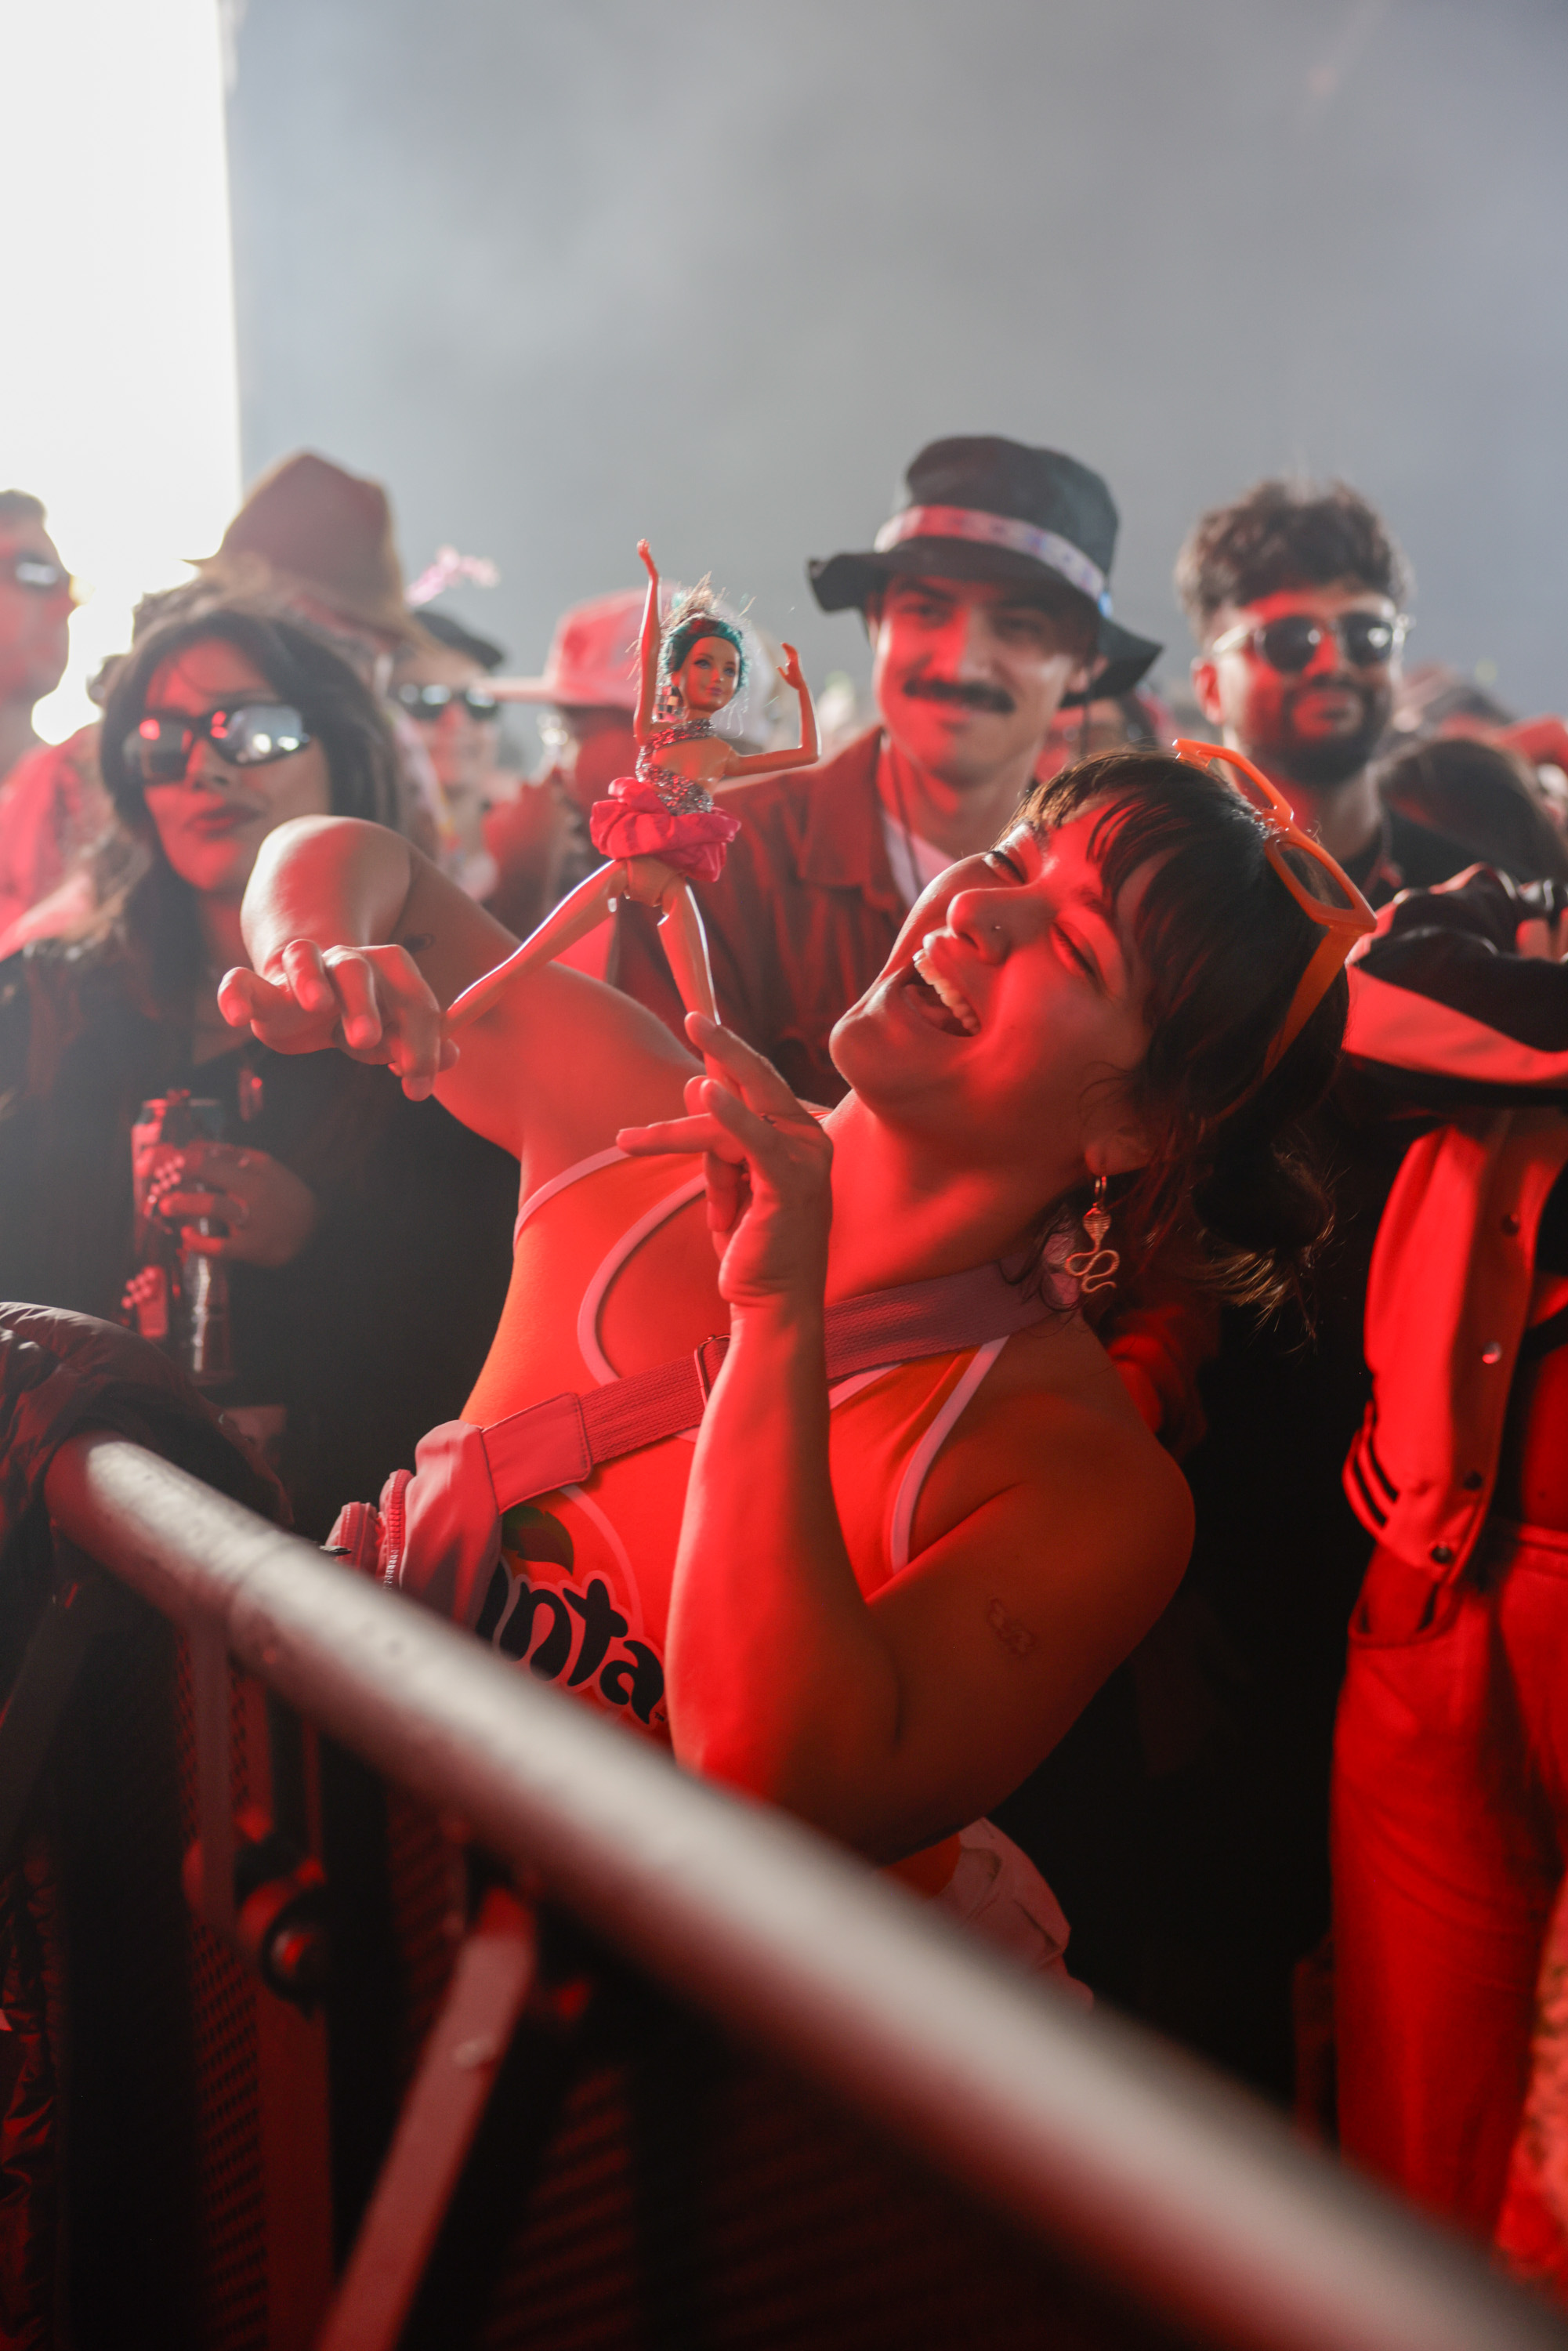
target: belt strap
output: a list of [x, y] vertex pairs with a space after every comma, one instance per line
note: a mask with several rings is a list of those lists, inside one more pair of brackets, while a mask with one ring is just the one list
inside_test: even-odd
[[[721, 1334], [708, 1337], [695, 1353], [580, 1394], [569, 1391], [485, 1427], [480, 1431], [499, 1510], [588, 1478], [596, 1465], [698, 1426], [729, 1342]], [[1075, 1287], [1058, 1277], [1054, 1295], [1025, 1295], [997, 1264], [839, 1301], [826, 1311], [826, 1356], [829, 1384], [873, 1369], [977, 1346], [1040, 1322], [1071, 1306]]]

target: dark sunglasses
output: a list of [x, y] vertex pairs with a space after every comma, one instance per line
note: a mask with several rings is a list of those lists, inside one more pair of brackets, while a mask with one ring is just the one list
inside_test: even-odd
[[265, 766], [292, 756], [308, 745], [312, 738], [298, 709], [272, 703], [248, 703], [194, 716], [148, 713], [123, 742], [123, 757], [143, 785], [178, 783], [184, 778], [192, 749], [199, 740], [210, 741], [224, 762], [240, 768]]
[[498, 718], [501, 705], [495, 695], [479, 685], [462, 689], [441, 684], [422, 685], [407, 684], [396, 688], [396, 699], [415, 720], [435, 721], [454, 704], [461, 705], [475, 720], [488, 722]]
[[69, 590], [71, 586], [70, 575], [57, 563], [33, 554], [22, 553], [0, 561], [0, 575], [25, 590], [40, 595], [50, 595]]
[[1242, 622], [1215, 642], [1208, 651], [1216, 656], [1245, 645], [1281, 674], [1296, 675], [1306, 672], [1327, 636], [1333, 635], [1348, 665], [1361, 670], [1386, 666], [1402, 644], [1410, 623], [1404, 614], [1392, 619], [1353, 610], [1327, 622], [1305, 613], [1286, 614], [1261, 623]]

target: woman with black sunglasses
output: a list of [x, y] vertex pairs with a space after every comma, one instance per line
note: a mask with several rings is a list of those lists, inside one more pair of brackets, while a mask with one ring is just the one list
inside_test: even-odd
[[[433, 1117], [346, 1063], [286, 1061], [252, 1043], [241, 1049], [215, 1009], [215, 978], [240, 956], [239, 904], [263, 841], [287, 819], [315, 813], [399, 824], [396, 756], [384, 716], [354, 672], [308, 628], [251, 609], [222, 607], [152, 630], [118, 667], [105, 708], [99, 759], [117, 824], [94, 852], [103, 902], [84, 936], [37, 942], [0, 966], [0, 1294], [111, 1317], [134, 1308], [149, 1227], [177, 1254], [223, 1266], [229, 1294], [233, 1373], [214, 1395], [275, 1451], [304, 1531], [324, 1532], [350, 1459], [380, 1478], [481, 1360], [507, 1279], [516, 1164], [439, 1112]], [[139, 1235], [132, 1211], [132, 1130], [141, 1104], [181, 1092], [216, 1106], [201, 1114], [209, 1139], [188, 1141], [158, 1169], [157, 1194]], [[453, 1201], [465, 1239], [458, 1262]]]

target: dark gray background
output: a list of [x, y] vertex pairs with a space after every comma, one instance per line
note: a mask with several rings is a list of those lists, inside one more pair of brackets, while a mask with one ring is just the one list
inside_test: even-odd
[[928, 437], [987, 429], [1068, 449], [1107, 474], [1124, 518], [1115, 583], [1120, 615], [1188, 657], [1168, 575], [1193, 516], [1271, 470], [1343, 475], [1383, 507], [1417, 568], [1416, 658], [1497, 664], [1497, 693], [1520, 711], [1568, 697], [1560, 545], [1567, 488], [1568, 6], [1561, 0], [249, 0], [231, 110], [246, 474], [303, 444], [388, 482], [411, 574], [444, 541], [499, 561], [503, 585], [452, 601], [534, 669], [562, 603], [634, 580], [640, 532], [673, 575], [711, 573], [769, 630], [799, 638], [811, 675], [865, 667], [858, 622], [815, 612], [802, 559], [870, 542], [906, 458]]

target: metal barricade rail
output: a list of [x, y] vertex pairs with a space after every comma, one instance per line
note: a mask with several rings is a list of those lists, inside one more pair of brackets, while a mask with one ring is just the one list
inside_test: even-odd
[[787, 1817], [693, 1780], [455, 1629], [265, 1522], [131, 1442], [93, 1433], [65, 1446], [46, 1489], [53, 1521], [78, 1548], [200, 1643], [218, 1645], [303, 1716], [435, 1811], [462, 1818], [476, 1839], [645, 1972], [744, 2042], [762, 2048], [1022, 2231], [1204, 2344], [1291, 2351], [1563, 2351], [1568, 2326], [1472, 2255], [1300, 2142], [1260, 2106], [1136, 2027], [1058, 2001]]

